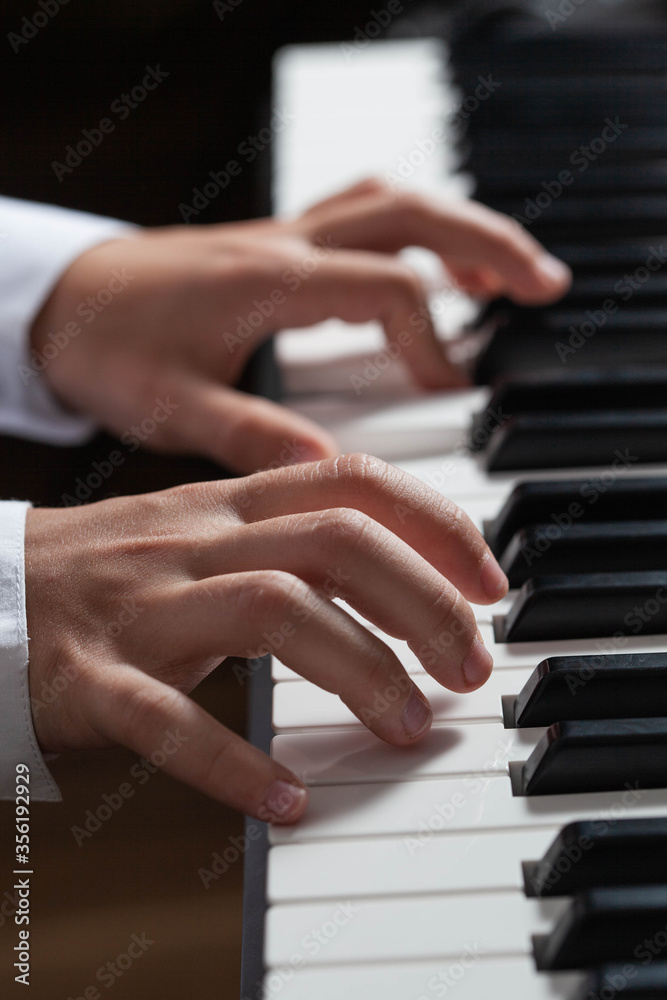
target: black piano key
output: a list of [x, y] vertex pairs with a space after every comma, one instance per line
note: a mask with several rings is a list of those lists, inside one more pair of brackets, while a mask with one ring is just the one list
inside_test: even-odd
[[480, 38], [479, 25], [471, 29], [469, 42], [458, 38], [451, 55], [460, 85], [474, 88], [478, 74], [492, 65], [498, 78], [504, 80], [534, 78], [536, 89], [548, 87], [551, 81], [563, 76], [581, 78], [611, 74], [619, 79], [634, 76], [640, 68], [642, 73], [662, 74], [667, 63], [667, 43], [662, 31], [649, 32], [633, 18], [632, 23], [621, 24], [619, 10], [613, 20], [607, 15], [606, 24], [596, 26], [596, 30], [576, 35], [562, 32], [568, 27], [562, 22], [557, 22], [558, 32], [550, 27], [543, 13], [531, 23], [513, 24], [509, 30], [494, 26], [494, 34], [490, 39]]
[[667, 818], [621, 819], [611, 824], [605, 821], [593, 820], [570, 823], [562, 829], [539, 861], [523, 863], [526, 895], [533, 897], [546, 897], [570, 895], [587, 888], [667, 883]]
[[620, 964], [605, 964], [590, 971], [580, 993], [573, 1000], [597, 1000], [602, 997], [611, 1000], [667, 1000], [667, 961], [654, 960], [649, 964], [640, 964], [633, 961]]
[[621, 475], [631, 466], [620, 462], [601, 477], [595, 475], [578, 479], [543, 481], [527, 481], [517, 484], [494, 521], [484, 521], [484, 536], [495, 556], [501, 556], [516, 533], [526, 526], [537, 523], [552, 524], [563, 532], [575, 523], [596, 523], [626, 520], [630, 512], [634, 520], [661, 520], [667, 510], [667, 476], [650, 476], [627, 479]]
[[524, 795], [551, 795], [658, 788], [667, 788], [667, 718], [626, 718], [607, 720], [571, 720], [556, 723], [549, 727], [521, 769], [521, 788]]
[[506, 376], [533, 372], [537, 370], [562, 372], [565, 364], [569, 370], [608, 366], [617, 367], [624, 364], [646, 366], [667, 364], [667, 311], [647, 307], [642, 310], [620, 310], [617, 315], [608, 317], [590, 338], [581, 332], [585, 318], [580, 311], [559, 315], [559, 310], [553, 310], [553, 314], [543, 313], [529, 321], [517, 318], [512, 323], [494, 330], [474, 362], [474, 378], [477, 385], [489, 385]]
[[[586, 303], [610, 299], [622, 294], [631, 295], [636, 303], [652, 300], [663, 300], [667, 294], [667, 274], [652, 272], [645, 266], [641, 271], [628, 275], [614, 273], [610, 275], [599, 274], [587, 275], [575, 275], [572, 285], [563, 300], [564, 303], [577, 302]], [[637, 274], [641, 274], [641, 284], [639, 280]]]
[[[611, 194], [664, 193], [667, 189], [667, 161], [651, 160], [609, 166], [599, 159], [583, 172], [577, 171], [570, 185], [566, 184], [563, 188], [582, 193], [594, 192]], [[563, 183], [557, 180], [561, 171], [553, 178], [545, 178], [543, 172], [534, 169], [529, 163], [514, 170], [501, 169], [486, 177], [478, 179], [475, 191], [475, 199], [487, 202], [499, 209], [505, 198], [519, 199], [532, 198], [544, 191], [549, 192], [549, 186], [555, 191], [554, 182]]]
[[602, 412], [583, 412], [536, 414], [522, 414], [507, 420], [493, 429], [483, 454], [486, 469], [490, 472], [586, 466], [606, 466], [625, 458], [629, 465], [667, 462], [667, 409]]
[[[646, 265], [646, 261], [653, 256], [658, 261], [667, 256], [667, 237], [661, 236], [653, 239], [631, 240], [616, 239], [593, 244], [589, 242], [580, 243], [570, 242], [552, 244], [551, 248], [553, 253], [581, 273], [585, 274], [592, 270], [598, 271], [618, 268], [634, 270], [639, 267]], [[667, 163], [665, 163], [665, 186], [667, 190]], [[628, 172], [635, 174], [634, 165]]]
[[515, 534], [500, 560], [500, 565], [508, 578], [511, 589], [517, 589], [538, 572], [542, 575], [570, 573], [601, 573], [663, 570], [667, 565], [667, 521], [632, 521], [597, 524], [573, 524], [569, 527], [559, 528], [554, 522], [527, 526]]
[[667, 632], [667, 567], [664, 572], [650, 572], [565, 575], [533, 578], [524, 584], [506, 616], [496, 618], [496, 641], [508, 643], [617, 636], [627, 641], [627, 636], [663, 634]]
[[585, 968], [610, 963], [636, 962], [649, 963], [657, 956], [664, 955], [667, 942], [667, 885], [602, 888], [585, 890], [577, 894], [550, 934], [533, 937], [534, 955], [538, 969], [545, 971]]
[[473, 416], [470, 446], [474, 451], [486, 445], [491, 432], [510, 417], [523, 413], [593, 410], [659, 409], [667, 404], [667, 368], [654, 365], [649, 368], [629, 365], [619, 369], [586, 369], [570, 372], [537, 371], [518, 376], [509, 376], [497, 381], [485, 410]]
[[540, 662], [514, 701], [513, 710], [513, 723], [518, 728], [549, 726], [557, 722], [583, 720], [667, 717], [667, 651], [651, 653], [587, 655], [550, 657]]
[[596, 238], [628, 236], [642, 236], [664, 231], [667, 226], [667, 196], [658, 194], [605, 196], [580, 196], [570, 193], [552, 197], [546, 191], [536, 192], [532, 199], [504, 200], [494, 203], [494, 207], [530, 227], [532, 232], [542, 234], [564, 233], [565, 238], [594, 242]]

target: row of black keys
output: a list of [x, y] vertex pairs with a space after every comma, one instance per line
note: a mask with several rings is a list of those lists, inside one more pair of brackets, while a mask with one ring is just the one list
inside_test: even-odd
[[508, 577], [512, 588], [521, 588], [508, 614], [495, 618], [496, 641], [512, 643], [618, 636], [620, 649], [634, 636], [667, 634], [667, 477], [628, 477], [628, 468], [619, 460], [618, 468], [580, 480], [525, 482], [517, 485], [496, 519], [483, 525], [486, 539]]
[[[614, 823], [591, 821], [573, 823], [563, 829], [540, 861], [523, 863], [526, 894], [533, 897], [574, 896], [570, 905], [549, 934], [534, 937], [534, 954], [538, 968], [544, 971], [597, 967], [587, 986], [586, 996], [598, 995], [591, 985], [595, 981], [602, 985], [621, 980], [627, 985], [620, 992], [633, 999], [663, 996], [667, 986], [667, 819], [652, 818], [637, 820], [620, 820]], [[632, 964], [632, 973], [620, 974], [624, 963]], [[606, 963], [614, 963], [618, 968], [609, 968]]]

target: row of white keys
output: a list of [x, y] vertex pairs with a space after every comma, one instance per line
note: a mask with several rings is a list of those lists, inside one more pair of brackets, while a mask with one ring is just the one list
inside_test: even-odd
[[623, 817], [667, 816], [667, 797], [664, 789], [645, 789], [629, 788], [622, 792], [605, 792], [524, 797], [513, 795], [510, 779], [502, 774], [482, 777], [455, 777], [403, 782], [366, 783], [353, 785], [317, 786], [310, 789], [309, 807], [303, 819], [296, 826], [275, 826], [269, 832], [270, 841], [275, 844], [320, 841], [341, 838], [418, 835], [420, 830], [475, 833], [487, 829], [528, 829], [541, 826], [561, 826], [580, 818], [613, 822]]
[[[494, 660], [494, 669], [489, 680], [483, 687], [469, 694], [460, 694], [448, 691], [424, 671], [414, 654], [399, 657], [431, 704], [437, 724], [453, 724], [503, 721], [501, 699], [518, 695], [534, 669], [541, 660], [549, 657], [595, 655], [611, 653], [633, 653], [664, 652], [667, 648], [667, 635], [643, 636], [521, 643], [496, 643], [491, 626], [482, 624], [479, 631]], [[276, 733], [305, 732], [320, 729], [363, 729], [363, 724], [337, 696], [307, 680], [282, 680], [275, 685], [273, 695], [273, 727]]]
[[269, 970], [264, 982], [264, 996], [269, 1000], [279, 996], [283, 1000], [407, 1000], [435, 1000], [451, 995], [460, 1000], [488, 1000], [493, 997], [511, 1000], [570, 1000], [585, 982], [585, 975], [578, 973], [566, 973], [550, 976], [537, 974], [532, 959], [526, 957], [480, 958], [473, 942], [453, 961], [443, 960], [427, 962], [375, 964], [342, 968], [325, 968], [294, 971], [296, 965]]
[[[473, 942], [486, 955], [530, 955], [531, 933], [547, 933], [569, 904], [568, 898], [526, 899], [521, 892], [509, 890], [491, 893], [406, 896], [399, 900], [347, 899], [341, 895], [335, 900], [279, 905], [269, 908], [266, 922], [265, 956], [268, 967], [278, 967], [289, 963], [296, 944], [310, 940], [313, 948], [303, 947], [305, 964], [331, 966], [341, 962], [424, 961], [432, 958], [455, 960]], [[318, 947], [318, 929], [322, 937]]]
[[494, 774], [509, 774], [509, 762], [525, 762], [545, 732], [545, 728], [506, 729], [500, 722], [464, 726], [437, 726], [414, 745], [399, 752], [368, 731], [354, 732], [322, 732], [276, 736], [272, 745], [272, 756], [308, 785], [336, 785], [388, 781], [407, 781], [434, 777]]
[[[532, 668], [515, 670], [495, 671], [483, 687], [469, 694], [450, 692], [425, 672], [414, 679], [431, 704], [436, 723], [457, 725], [464, 723], [503, 722], [502, 697], [518, 695], [530, 675]], [[275, 684], [273, 695], [273, 728], [276, 733], [301, 732], [341, 729], [367, 731], [362, 723], [338, 697], [307, 681], [294, 681]], [[384, 707], [383, 702], [378, 702], [378, 711]]]
[[267, 881], [267, 899], [272, 904], [344, 898], [398, 897], [402, 894], [440, 894], [523, 889], [522, 861], [539, 861], [560, 829], [556, 825], [522, 830], [489, 830], [460, 834], [444, 834], [421, 830], [418, 836], [351, 839], [275, 846], [269, 854]]

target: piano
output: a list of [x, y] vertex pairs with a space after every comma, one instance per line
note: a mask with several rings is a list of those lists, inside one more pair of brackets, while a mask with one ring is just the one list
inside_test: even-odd
[[[280, 137], [274, 157], [275, 209], [290, 213], [369, 172], [424, 191], [475, 196], [518, 218], [574, 268], [574, 285], [565, 300], [546, 310], [527, 310], [499, 301], [483, 307], [443, 285], [432, 260], [410, 251], [409, 258], [431, 284], [434, 317], [468, 364], [476, 385], [468, 391], [426, 394], [412, 388], [400, 361], [382, 367], [383, 336], [373, 325], [352, 330], [333, 321], [312, 332], [281, 332], [277, 343], [291, 405], [327, 425], [345, 449], [378, 453], [456, 501], [475, 519], [510, 578], [511, 591], [499, 605], [474, 609], [496, 667], [486, 686], [470, 695], [451, 694], [432, 680], [403, 642], [382, 633], [431, 702], [436, 720], [429, 736], [407, 751], [383, 745], [332, 695], [301, 679], [278, 660], [253, 675], [251, 735], [311, 786], [310, 808], [301, 823], [247, 838], [242, 1000], [427, 1000], [453, 996], [460, 1000], [647, 1000], [667, 997], [667, 357], [666, 319], [667, 245], [667, 32], [659, 6], [635, 5], [528, 4], [497, 3], [485, 18], [472, 3], [449, 23], [449, 46], [440, 38], [364, 42], [286, 49], [277, 57], [275, 102], [296, 111], [295, 130]], [[420, 158], [424, 138], [445, 120], [448, 139]], [[485, 100], [465, 102], [489, 73], [500, 85]], [[552, 24], [544, 11], [570, 10]]]

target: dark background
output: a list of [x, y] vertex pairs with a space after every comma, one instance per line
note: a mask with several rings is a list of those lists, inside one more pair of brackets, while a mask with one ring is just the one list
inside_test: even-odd
[[[179, 205], [237, 154], [238, 143], [257, 132], [270, 116], [271, 57], [277, 48], [289, 42], [347, 39], [368, 17], [368, 6], [357, 1], [275, 3], [244, 0], [221, 21], [211, 2], [87, 2], [72, 0], [15, 53], [7, 36], [40, 9], [35, 3], [4, 2], [0, 35], [1, 193], [111, 215], [145, 225], [180, 224]], [[242, 832], [242, 817], [157, 772], [142, 786], [130, 777], [136, 794], [79, 848], [71, 831], [128, 777], [136, 758], [125, 750], [63, 756], [51, 765], [64, 797], [63, 804], [33, 806], [32, 971], [30, 992], [14, 984], [13, 953], [18, 928], [0, 912], [0, 995], [55, 1000], [80, 997], [90, 984], [120, 1000], [154, 997], [175, 1000], [189, 994], [204, 998], [236, 998], [239, 993], [242, 861], [205, 889], [197, 872]], [[103, 434], [82, 448], [64, 449], [0, 438], [0, 496], [23, 497], [54, 506], [118, 444]], [[126, 461], [91, 499], [150, 490], [226, 473], [208, 462], [123, 451]], [[240, 219], [268, 212], [269, 148], [197, 217], [202, 224]], [[237, 731], [245, 732], [246, 692], [226, 663], [195, 692], [198, 702]], [[51, 165], [105, 116], [117, 126], [89, 156], [59, 183]], [[126, 950], [132, 934], [145, 934], [156, 943], [108, 990], [95, 979], [98, 968]], [[141, 82], [147, 67], [159, 65], [170, 76], [122, 121], [108, 112], [111, 102]], [[9, 803], [0, 803], [0, 904], [12, 887], [13, 810]], [[267, 372], [254, 377], [254, 388], [262, 390]]]

